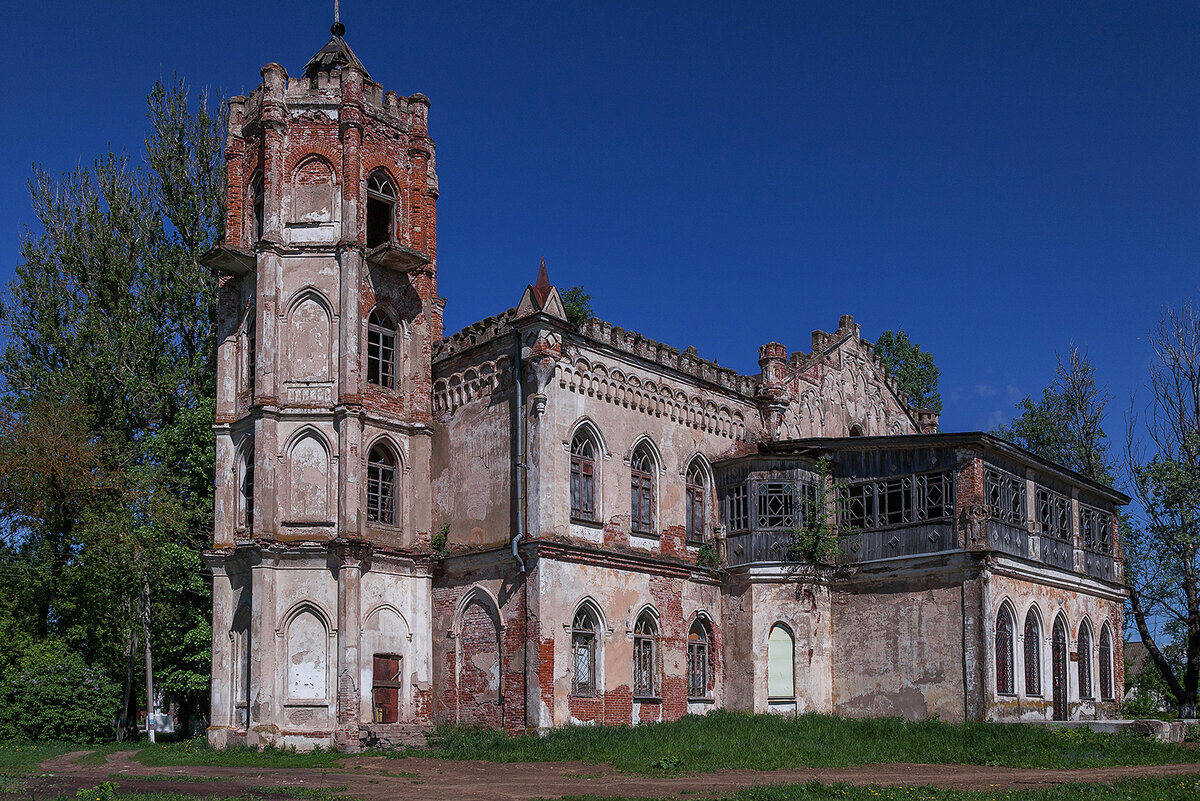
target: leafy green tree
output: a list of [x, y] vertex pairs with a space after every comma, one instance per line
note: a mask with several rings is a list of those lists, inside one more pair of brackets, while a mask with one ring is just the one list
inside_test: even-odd
[[568, 322], [575, 330], [580, 330], [586, 322], [592, 318], [594, 314], [591, 303], [591, 296], [585, 290], [583, 286], [574, 286], [563, 292], [562, 298]]
[[1168, 309], [1149, 337], [1156, 358], [1150, 372], [1151, 401], [1143, 413], [1130, 412], [1125, 464], [1140, 509], [1125, 535], [1126, 578], [1132, 615], [1149, 657], [1177, 701], [1180, 717], [1196, 717], [1200, 672], [1200, 312], [1189, 299], [1180, 309]]
[[[36, 639], [57, 638], [130, 684], [137, 642], [144, 650], [148, 698], [153, 696], [152, 667], [156, 655], [163, 687], [190, 707], [202, 705], [207, 686], [209, 592], [199, 554], [211, 531], [213, 455], [214, 280], [199, 258], [222, 234], [224, 197], [223, 118], [177, 80], [156, 83], [148, 98], [149, 134], [145, 141], [145, 167], [111, 152], [56, 179], [37, 167], [29, 188], [37, 224], [23, 236], [16, 277], [0, 304], [0, 322], [8, 344], [0, 359], [4, 415], [0, 422], [0, 514], [15, 522], [0, 554], [7, 564], [26, 564], [19, 580], [0, 588], [0, 608], [21, 608], [17, 600], [32, 600], [32, 613], [12, 620]], [[5, 452], [19, 456], [36, 448], [27, 461], [8, 463]]]
[[1108, 447], [1103, 422], [1109, 397], [1106, 387], [1097, 382], [1094, 368], [1087, 354], [1072, 344], [1065, 359], [1058, 354], [1055, 378], [1049, 387], [1044, 388], [1040, 401], [1027, 396], [1015, 406], [1022, 413], [1008, 424], [998, 427], [993, 433], [1044, 458], [1072, 469], [1094, 480], [1111, 485], [1114, 479], [1113, 460]]
[[14, 669], [0, 681], [0, 740], [45, 740], [62, 739], [80, 742], [97, 742], [111, 738], [113, 719], [118, 706], [119, 690], [101, 667], [88, 665], [80, 654], [56, 639], [44, 639], [34, 643], [20, 655]]
[[910, 404], [917, 408], [928, 409], [938, 413], [942, 412], [942, 402], [938, 387], [940, 374], [931, 354], [922, 350], [919, 344], [911, 342], [909, 335], [902, 328], [896, 331], [884, 331], [875, 342], [875, 352], [897, 379], [899, 386], [908, 396]]

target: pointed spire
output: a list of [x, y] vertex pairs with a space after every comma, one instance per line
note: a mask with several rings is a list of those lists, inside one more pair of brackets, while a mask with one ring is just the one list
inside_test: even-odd
[[334, 21], [330, 28], [332, 36], [328, 43], [309, 60], [304, 71], [304, 77], [312, 79], [320, 72], [330, 72], [344, 66], [352, 66], [362, 71], [365, 77], [369, 79], [369, 75], [361, 62], [353, 52], [343, 38], [346, 29], [340, 20], [340, 5], [339, 0], [335, 0], [334, 7]]
[[544, 307], [546, 300], [549, 295], [551, 287], [546, 266], [544, 254], [541, 259], [537, 280], [533, 288], [534, 295], [539, 308]]

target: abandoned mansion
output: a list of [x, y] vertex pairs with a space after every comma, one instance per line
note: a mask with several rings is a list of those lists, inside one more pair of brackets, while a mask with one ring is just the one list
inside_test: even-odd
[[668, 721], [714, 709], [967, 720], [1039, 720], [1113, 716], [1122, 684], [1122, 566], [1114, 511], [1127, 497], [990, 435], [939, 433], [936, 413], [912, 407], [849, 315], [796, 351], [772, 342], [759, 348], [759, 373], [748, 376], [596, 318], [574, 327], [544, 268], [507, 309], [447, 337], [437, 285], [437, 177], [425, 95], [401, 96], [375, 83], [334, 24], [333, 36], [296, 77], [270, 63], [253, 93], [229, 100], [226, 238], [205, 257], [219, 277], [215, 532], [208, 562], [214, 572], [211, 742], [351, 748], [402, 741], [436, 722], [491, 727], [519, 733], [575, 724]]

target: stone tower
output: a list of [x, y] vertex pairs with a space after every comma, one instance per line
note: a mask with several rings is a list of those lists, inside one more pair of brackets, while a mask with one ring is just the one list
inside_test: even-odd
[[346, 28], [335, 21], [331, 38], [296, 78], [274, 62], [261, 69], [262, 83], [252, 94], [229, 101], [226, 239], [206, 257], [219, 276], [214, 550], [208, 555], [214, 574], [212, 742], [351, 747], [430, 720], [430, 516], [430, 488], [431, 353], [442, 336], [442, 303], [436, 285], [436, 206], [438, 187], [424, 95], [400, 96], [374, 83], [343, 37]]

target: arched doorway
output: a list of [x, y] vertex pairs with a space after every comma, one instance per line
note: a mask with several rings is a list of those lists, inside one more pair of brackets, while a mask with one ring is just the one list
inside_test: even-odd
[[1068, 650], [1066, 626], [1061, 614], [1056, 620], [1053, 628], [1052, 651], [1053, 716], [1054, 720], [1068, 720], [1068, 692], [1067, 687], [1068, 665]]

